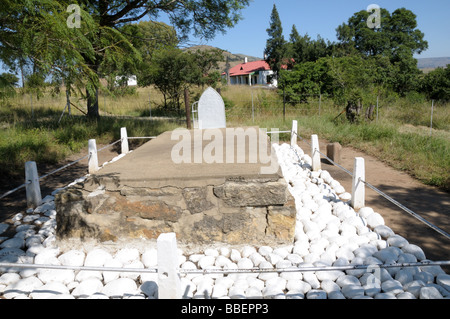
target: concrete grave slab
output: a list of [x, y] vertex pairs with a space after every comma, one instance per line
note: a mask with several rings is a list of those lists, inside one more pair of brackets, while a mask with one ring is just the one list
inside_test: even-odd
[[[57, 236], [60, 241], [67, 238], [95, 239], [101, 241], [116, 241], [126, 239], [157, 239], [160, 234], [174, 232], [181, 243], [207, 244], [212, 243], [245, 244], [290, 244], [294, 241], [296, 217], [295, 203], [289, 192], [275, 157], [271, 156], [271, 147], [267, 134], [258, 128], [228, 129], [215, 130], [183, 130], [164, 133], [118, 161], [110, 164], [88, 178], [85, 182], [58, 194], [55, 200], [57, 208]], [[176, 164], [174, 160], [174, 149], [182, 143], [188, 146], [183, 151], [192, 154], [192, 160]], [[206, 156], [212, 148], [211, 143], [216, 146], [215, 154], [222, 146], [223, 162], [217, 156], [215, 162], [193, 161], [197, 157]], [[255, 149], [251, 144], [255, 138], [264, 142]], [[270, 155], [273, 161], [268, 163], [263, 154]], [[245, 150], [238, 141], [245, 141]], [[277, 168], [273, 170], [263, 170], [271, 166]], [[209, 139], [214, 134], [215, 142]], [[229, 156], [230, 147], [234, 156]]]

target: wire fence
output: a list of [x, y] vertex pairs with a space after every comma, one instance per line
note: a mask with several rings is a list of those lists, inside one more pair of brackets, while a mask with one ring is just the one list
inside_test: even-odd
[[[363, 270], [373, 269], [375, 267], [381, 269], [420, 267], [445, 266], [450, 266], [450, 261], [422, 261], [424, 262], [383, 264], [334, 266], [324, 266], [320, 267], [316, 266], [294, 266], [287, 268], [259, 268], [237, 269], [215, 269], [211, 268], [203, 269], [177, 269], [180, 274], [190, 275], [195, 274], [199, 275], [230, 274], [251, 274], [256, 273], [260, 274], [269, 273], [296, 273], [319, 272], [340, 271]], [[62, 265], [14, 263], [0, 263], [0, 269], [6, 269], [10, 271], [21, 269], [43, 269], [60, 270], [114, 272], [147, 274], [148, 273], [158, 273], [158, 268], [132, 268], [81, 266]]]
[[[89, 152], [88, 154], [63, 166], [56, 169], [50, 172], [38, 177], [39, 182], [40, 181], [68, 168], [79, 163], [80, 162], [87, 159], [90, 159], [92, 155], [92, 152]], [[31, 180], [27, 180], [21, 185], [13, 189], [6, 192], [0, 196], [0, 200], [7, 197], [31, 184], [32, 182]], [[124, 141], [124, 137], [120, 139], [115, 141], [97, 150], [97, 153], [112, 147], [119, 143], [121, 143]], [[126, 141], [131, 140], [154, 139], [157, 137], [126, 137]]]

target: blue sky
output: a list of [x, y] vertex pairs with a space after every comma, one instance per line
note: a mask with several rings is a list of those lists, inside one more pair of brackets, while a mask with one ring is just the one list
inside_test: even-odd
[[[312, 38], [316, 38], [319, 33], [321, 37], [336, 42], [336, 28], [343, 23], [356, 12], [367, 9], [370, 4], [376, 4], [392, 12], [398, 8], [404, 7], [412, 11], [417, 15], [418, 27], [425, 35], [425, 39], [429, 44], [429, 49], [415, 58], [450, 57], [450, 0], [314, 0], [253, 0], [249, 6], [242, 11], [243, 18], [233, 29], [228, 29], [225, 35], [218, 33], [214, 40], [208, 42], [192, 38], [189, 44], [207, 44], [235, 53], [239, 53], [262, 58], [268, 36], [266, 30], [269, 26], [272, 9], [275, 3], [281, 18], [286, 39], [288, 39], [294, 23], [301, 35], [308, 33]], [[5, 71], [2, 64], [0, 62], [0, 71]], [[160, 21], [169, 22], [162, 17]]]
[[294, 23], [301, 35], [308, 33], [312, 38], [316, 38], [319, 33], [321, 37], [336, 42], [336, 28], [343, 23], [356, 12], [367, 9], [370, 4], [375, 4], [387, 9], [392, 13], [397, 8], [405, 7], [417, 15], [418, 27], [425, 35], [425, 39], [429, 44], [429, 49], [416, 58], [443, 57], [450, 57], [450, 0], [340, 0], [253, 0], [248, 8], [242, 11], [243, 20], [238, 23], [234, 28], [228, 30], [225, 35], [218, 34], [214, 40], [209, 42], [193, 39], [194, 44], [208, 44], [235, 53], [241, 53], [253, 56], [262, 57], [268, 36], [266, 30], [269, 26], [271, 11], [275, 3], [281, 18], [286, 40], [289, 36]]

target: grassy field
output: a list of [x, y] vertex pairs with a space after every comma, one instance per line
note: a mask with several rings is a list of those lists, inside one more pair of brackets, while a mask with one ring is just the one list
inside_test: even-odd
[[[221, 88], [227, 110], [228, 126], [258, 126], [263, 128], [289, 130], [293, 119], [299, 120], [299, 133], [306, 139], [313, 133], [326, 140], [352, 146], [378, 158], [396, 168], [407, 172], [427, 184], [450, 190], [450, 105], [435, 104], [433, 119], [433, 129], [430, 137], [431, 103], [416, 97], [410, 98], [382, 98], [379, 103], [378, 120], [362, 121], [358, 124], [351, 124], [345, 120], [345, 114], [335, 120], [342, 109], [335, 106], [331, 100], [326, 98], [308, 97], [308, 103], [293, 106], [288, 104], [283, 111], [283, 98], [272, 90], [242, 86]], [[77, 108], [72, 107], [72, 117], [64, 115], [60, 123], [58, 122], [65, 105], [64, 93], [54, 96], [45, 93], [38, 101], [35, 96], [19, 94], [6, 101], [0, 101], [0, 175], [3, 180], [22, 178], [24, 162], [31, 160], [48, 163], [58, 163], [71, 154], [77, 153], [86, 147], [88, 139], [95, 138], [99, 144], [107, 144], [120, 138], [120, 127], [127, 127], [129, 136], [152, 136], [184, 125], [183, 120], [171, 121], [156, 117], [164, 115], [160, 108], [163, 100], [161, 94], [153, 88], [139, 88], [134, 95], [115, 98], [100, 94], [99, 102], [102, 116], [100, 121], [88, 121]], [[75, 97], [71, 100], [81, 110], [85, 109], [83, 101]], [[191, 91], [191, 103], [197, 100], [201, 90]], [[150, 107], [152, 116], [150, 120]]]

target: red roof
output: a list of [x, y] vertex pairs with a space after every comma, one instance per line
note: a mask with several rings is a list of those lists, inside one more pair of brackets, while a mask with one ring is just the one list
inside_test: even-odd
[[266, 61], [262, 60], [259, 61], [251, 62], [249, 62], [240, 64], [230, 69], [230, 76], [233, 76], [248, 75], [254, 72], [261, 71], [265, 71], [270, 70], [270, 66], [269, 65]]

